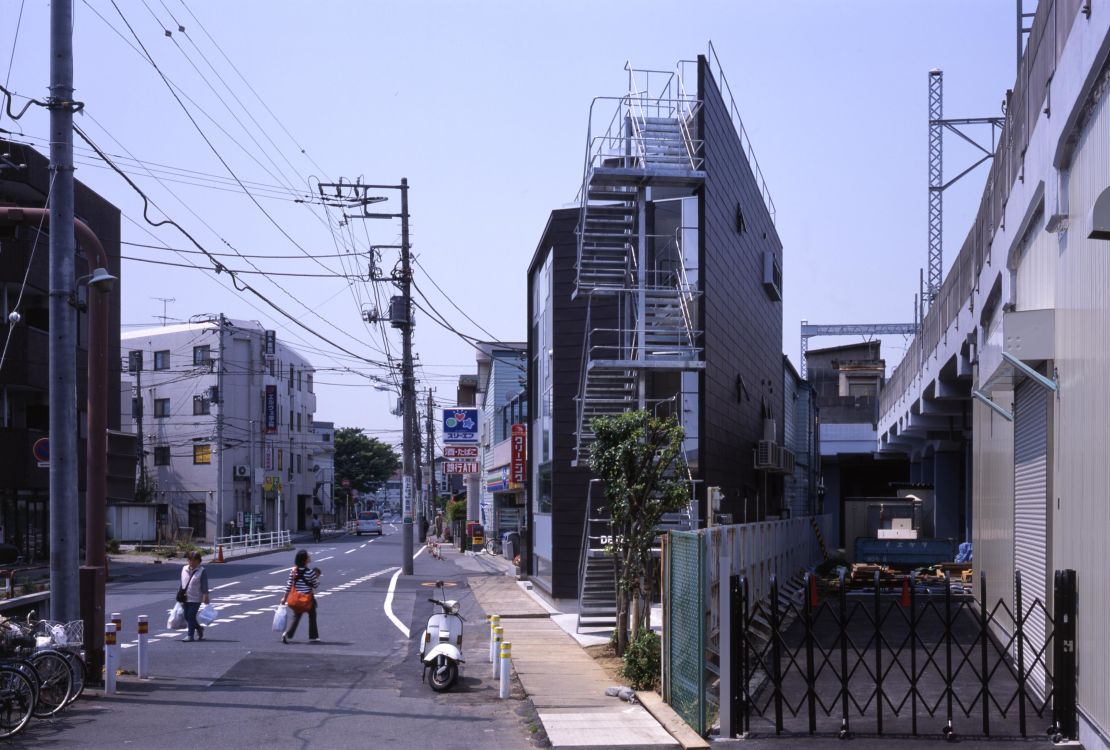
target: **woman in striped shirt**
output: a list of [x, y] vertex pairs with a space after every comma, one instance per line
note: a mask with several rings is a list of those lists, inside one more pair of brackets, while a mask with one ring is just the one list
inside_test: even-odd
[[[321, 573], [319, 568], [308, 569], [310, 558], [308, 550], [302, 549], [295, 554], [295, 566], [290, 573], [289, 586], [294, 587], [299, 592], [308, 594], [312, 596], [312, 602], [308, 611], [309, 621], [309, 642], [315, 642], [320, 641], [317, 625], [317, 602], [313, 592], [318, 586]], [[302, 612], [293, 612], [291, 621], [282, 637], [282, 643], [288, 643], [294, 636], [302, 616]], [[285, 602], [284, 596], [281, 603]]]

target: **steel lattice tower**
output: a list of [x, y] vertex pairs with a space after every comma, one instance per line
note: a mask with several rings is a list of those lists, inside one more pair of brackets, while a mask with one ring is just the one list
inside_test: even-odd
[[931, 305], [939, 292], [943, 278], [942, 202], [943, 198], [943, 112], [942, 97], [943, 75], [941, 70], [935, 68], [929, 72], [929, 144], [928, 148], [929, 192], [928, 219], [928, 266], [927, 285], [923, 293], [923, 301]]

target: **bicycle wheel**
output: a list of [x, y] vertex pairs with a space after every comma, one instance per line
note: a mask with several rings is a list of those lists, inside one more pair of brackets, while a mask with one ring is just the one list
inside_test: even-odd
[[20, 669], [4, 663], [0, 668], [0, 739], [11, 737], [22, 731], [30, 720], [34, 709], [36, 688], [31, 679]]
[[71, 703], [81, 696], [85, 688], [87, 665], [81, 654], [76, 651], [67, 649], [59, 649], [68, 662], [70, 666], [73, 679], [73, 683], [67, 703]]
[[39, 696], [34, 708], [34, 716], [44, 718], [54, 715], [67, 704], [72, 687], [72, 671], [69, 663], [62, 654], [54, 650], [35, 651], [29, 658], [39, 675]]

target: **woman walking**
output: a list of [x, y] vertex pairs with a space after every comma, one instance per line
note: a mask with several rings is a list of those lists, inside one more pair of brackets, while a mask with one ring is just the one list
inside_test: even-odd
[[[309, 569], [310, 556], [308, 550], [302, 549], [295, 554], [295, 567], [290, 571], [289, 588], [281, 603], [286, 603], [290, 593], [294, 591], [309, 596], [310, 604], [307, 610], [309, 621], [309, 642], [319, 642], [319, 636], [317, 624], [317, 603], [314, 592], [318, 585], [321, 572], [319, 568]], [[302, 615], [303, 611], [293, 611], [291, 621], [282, 637], [282, 643], [288, 643], [294, 636]]]
[[195, 550], [187, 553], [187, 563], [182, 569], [180, 577], [181, 590], [184, 594], [183, 607], [188, 630], [186, 642], [193, 642], [195, 633], [197, 639], [204, 640], [204, 628], [197, 623], [197, 614], [201, 604], [209, 604], [209, 589], [207, 571], [201, 564], [202, 560], [201, 554]]

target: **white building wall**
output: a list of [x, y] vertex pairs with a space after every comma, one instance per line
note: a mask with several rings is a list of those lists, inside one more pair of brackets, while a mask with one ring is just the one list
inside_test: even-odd
[[[272, 370], [263, 357], [264, 331], [258, 323], [227, 320], [223, 340], [223, 360], [221, 369], [219, 325], [214, 321], [127, 332], [120, 337], [124, 357], [130, 350], [143, 350], [144, 366], [142, 374], [143, 432], [148, 472], [157, 483], [156, 502], [167, 504], [178, 526], [189, 526], [189, 504], [204, 504], [204, 525], [197, 535], [210, 540], [217, 535], [217, 523], [235, 520], [237, 512], [261, 512], [269, 530], [280, 527], [298, 528], [297, 496], [312, 494], [316, 478], [311, 471], [312, 419], [317, 403], [311, 388], [312, 364], [278, 339]], [[264, 432], [265, 385], [277, 386], [277, 432]], [[193, 415], [193, 397], [204, 395], [222, 384], [221, 404], [212, 403], [208, 414]], [[210, 464], [194, 464], [194, 444], [211, 446]], [[209, 345], [212, 365], [194, 364], [194, 347]], [[170, 447], [170, 465], [155, 466], [155, 447]], [[168, 369], [154, 370], [154, 352], [169, 351]], [[263, 490], [264, 477], [281, 479], [281, 494]], [[155, 400], [169, 398], [169, 416], [155, 417]], [[248, 479], [236, 479], [232, 471], [241, 464], [253, 468]], [[222, 409], [223, 444], [221, 477], [221, 452], [217, 444]], [[265, 471], [267, 447], [273, 450], [272, 468]]]

